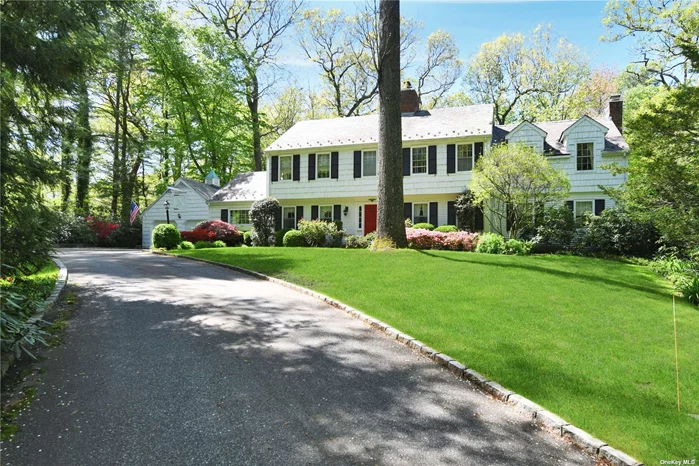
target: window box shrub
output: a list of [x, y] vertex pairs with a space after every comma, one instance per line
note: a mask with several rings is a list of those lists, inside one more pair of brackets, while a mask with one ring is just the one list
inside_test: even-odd
[[301, 232], [297, 230], [290, 230], [286, 232], [283, 238], [283, 246], [288, 247], [300, 247], [307, 246], [306, 240]]
[[495, 233], [485, 233], [479, 237], [478, 243], [476, 247], [475, 252], [479, 253], [494, 254], [503, 254], [505, 251], [505, 242], [504, 237], [500, 235]]
[[431, 231], [435, 229], [434, 225], [433, 225], [430, 223], [415, 223], [417, 224], [413, 224], [412, 228], [415, 229], [422, 229]]
[[160, 224], [155, 227], [152, 234], [152, 241], [153, 247], [158, 248], [173, 249], [177, 247], [181, 241], [181, 237], [180, 233], [174, 225], [168, 224]]
[[457, 232], [460, 230], [454, 225], [443, 225], [438, 227], [437, 227], [433, 230], [437, 232], [448, 233], [453, 232]]
[[284, 238], [287, 232], [291, 231], [293, 229], [288, 228], [284, 228], [275, 232], [275, 246], [279, 247], [284, 246]]

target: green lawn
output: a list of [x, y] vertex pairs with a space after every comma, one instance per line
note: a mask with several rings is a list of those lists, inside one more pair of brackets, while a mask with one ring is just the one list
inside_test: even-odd
[[22, 294], [29, 295], [39, 300], [45, 299], [52, 292], [58, 277], [58, 267], [51, 261], [45, 264], [42, 268], [35, 273], [28, 276], [20, 275], [13, 284], [5, 280], [0, 280], [0, 291], [7, 289], [11, 289]]
[[677, 313], [683, 412], [677, 413], [671, 291], [670, 284], [643, 267], [621, 262], [568, 256], [499, 256], [457, 252], [404, 250], [379, 252], [365, 250], [290, 248], [227, 248], [177, 252], [183, 255], [200, 257], [243, 267], [309, 287], [355, 307], [453, 357], [512, 390], [522, 394], [597, 437], [649, 464], [658, 464], [661, 459], [692, 459], [699, 456], [699, 421], [687, 413], [699, 413], [699, 310], [678, 300]]

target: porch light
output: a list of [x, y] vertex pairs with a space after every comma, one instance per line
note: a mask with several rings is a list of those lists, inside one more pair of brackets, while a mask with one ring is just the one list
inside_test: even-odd
[[344, 208], [343, 214], [344, 212], [344, 216], [347, 216], [348, 214], [349, 208], [350, 207], [346, 206]]
[[165, 208], [166, 212], [166, 216], [167, 224], [170, 224], [169, 211], [170, 204], [168, 200], [167, 199], [164, 203]]

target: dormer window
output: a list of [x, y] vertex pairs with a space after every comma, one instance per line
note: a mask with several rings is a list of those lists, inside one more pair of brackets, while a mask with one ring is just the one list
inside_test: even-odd
[[576, 152], [577, 162], [577, 170], [582, 171], [593, 170], [593, 165], [594, 143], [578, 143]]

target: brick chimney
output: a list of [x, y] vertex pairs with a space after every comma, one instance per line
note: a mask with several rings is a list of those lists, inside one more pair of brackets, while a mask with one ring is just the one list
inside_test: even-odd
[[412, 87], [410, 82], [406, 80], [405, 88], [401, 90], [401, 113], [416, 113], [419, 109], [419, 98], [417, 93]]
[[621, 95], [617, 94], [610, 97], [609, 106], [609, 115], [611, 119], [618, 128], [620, 132], [623, 132], [623, 101]]

